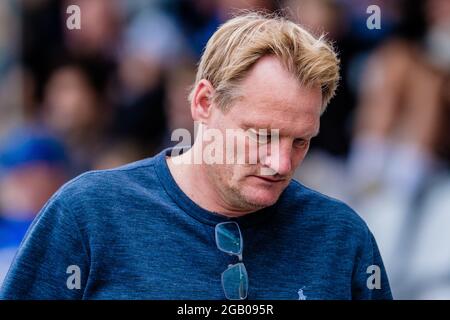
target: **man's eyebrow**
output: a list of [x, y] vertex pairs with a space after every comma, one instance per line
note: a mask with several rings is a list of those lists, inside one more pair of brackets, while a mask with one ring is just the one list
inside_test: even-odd
[[[269, 130], [277, 130], [277, 128], [272, 128], [270, 124], [266, 125], [261, 125], [255, 126], [257, 125], [247, 122], [245, 122], [241, 124], [241, 128], [244, 130], [248, 130], [251, 129], [256, 130], [263, 129], [267, 129], [267, 133], [269, 133], [270, 135], [271, 131]], [[317, 130], [310, 134], [304, 134], [300, 136], [299, 137], [299, 138], [306, 139], [311, 139], [318, 136], [320, 132], [320, 125], [319, 128]], [[278, 130], [280, 130], [279, 127]]]
[[260, 129], [264, 129], [271, 130], [271, 129], [270, 125], [264, 126], [266, 125], [257, 125], [249, 123], [244, 123], [240, 126], [245, 130], [250, 129], [258, 130]]

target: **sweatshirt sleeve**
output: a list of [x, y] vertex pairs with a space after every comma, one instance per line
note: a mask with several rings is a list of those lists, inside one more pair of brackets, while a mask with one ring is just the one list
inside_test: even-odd
[[368, 229], [367, 231], [367, 236], [364, 244], [357, 257], [352, 282], [352, 299], [357, 300], [391, 300], [393, 299], [386, 271], [374, 236]]
[[83, 290], [87, 281], [89, 269], [89, 258], [86, 247], [83, 243], [78, 225], [74, 215], [63, 206], [61, 196], [58, 192], [45, 205], [33, 222], [23, 240], [0, 290], [0, 299], [81, 299], [83, 295]]

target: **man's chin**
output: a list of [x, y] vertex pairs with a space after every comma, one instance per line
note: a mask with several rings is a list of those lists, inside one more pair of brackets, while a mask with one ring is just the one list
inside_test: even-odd
[[245, 198], [247, 203], [255, 208], [261, 209], [272, 205], [275, 204], [279, 197], [279, 193], [275, 194], [272, 192], [258, 190], [258, 191], [250, 193], [251, 194], [244, 195], [244, 199]]

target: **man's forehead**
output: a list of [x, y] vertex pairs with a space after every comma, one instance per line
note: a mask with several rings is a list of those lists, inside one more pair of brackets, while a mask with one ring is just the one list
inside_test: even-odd
[[295, 83], [295, 86], [272, 86], [265, 86], [258, 88], [256, 85], [250, 88], [248, 86], [242, 88], [242, 96], [237, 101], [236, 105], [240, 108], [245, 108], [245, 110], [237, 110], [240, 114], [252, 117], [256, 117], [261, 118], [268, 115], [270, 119], [275, 116], [280, 118], [287, 117], [294, 117], [306, 114], [316, 115], [320, 116], [322, 103], [322, 93], [320, 88], [311, 86], [302, 86], [298, 83]]
[[264, 100], [262, 95], [253, 99], [248, 96], [243, 98], [231, 108], [231, 115], [236, 122], [242, 127], [253, 128], [280, 129], [295, 129], [291, 127], [297, 127], [297, 131], [303, 128], [313, 135], [317, 134], [320, 117], [320, 102], [308, 100], [308, 98], [299, 101], [299, 99], [291, 99], [289, 100], [279, 96], [273, 96]]

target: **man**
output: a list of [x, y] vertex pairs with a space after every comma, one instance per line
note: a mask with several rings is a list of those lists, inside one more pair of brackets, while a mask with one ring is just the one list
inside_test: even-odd
[[[71, 181], [58, 191], [46, 205], [30, 229], [13, 264], [0, 294], [0, 298], [140, 299], [392, 299], [387, 277], [374, 238], [364, 222], [346, 205], [309, 189], [290, 178], [305, 156], [311, 139], [318, 133], [320, 116], [335, 90], [338, 78], [338, 59], [330, 46], [322, 39], [317, 39], [297, 25], [282, 18], [250, 13], [232, 19], [218, 29], [208, 43], [199, 65], [196, 82], [190, 96], [192, 117], [202, 128], [225, 134], [225, 130], [236, 130], [238, 138], [258, 138], [257, 149], [276, 143], [270, 151], [259, 153], [256, 163], [211, 163], [205, 154], [210, 145], [204, 143], [204, 134], [198, 134], [192, 147], [180, 155], [169, 149], [154, 157], [112, 170], [89, 172]], [[216, 147], [213, 156], [229, 154], [230, 150]], [[251, 144], [246, 140], [244, 159], [250, 158]]]

